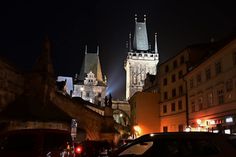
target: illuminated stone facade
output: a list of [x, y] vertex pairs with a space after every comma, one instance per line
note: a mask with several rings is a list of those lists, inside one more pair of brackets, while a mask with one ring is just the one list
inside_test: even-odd
[[144, 22], [139, 22], [137, 21], [137, 17], [135, 17], [135, 29], [133, 39], [133, 44], [131, 44], [132, 37], [131, 34], [129, 35], [128, 54], [125, 63], [124, 67], [126, 71], [126, 99], [128, 100], [134, 93], [138, 91], [142, 91], [144, 83], [145, 78], [148, 73], [154, 75], [156, 74], [156, 67], [159, 61], [159, 55], [157, 49], [157, 36], [155, 33], [155, 49], [153, 52], [151, 49], [148, 41], [146, 25], [146, 16], [144, 16]]
[[186, 92], [185, 83], [183, 79], [184, 73], [185, 75], [187, 71], [187, 67], [186, 63], [189, 59], [188, 58], [188, 53], [187, 49], [186, 49], [170, 59], [160, 65], [158, 74], [159, 76], [159, 85], [161, 100], [159, 105], [160, 109], [160, 124], [161, 132], [183, 131], [186, 126], [186, 98], [185, 96]]
[[87, 53], [87, 46], [85, 49], [85, 56], [80, 73], [80, 75], [75, 77], [74, 89], [72, 95], [72, 97], [80, 97], [83, 99], [99, 106], [105, 106], [104, 101], [104, 99], [106, 95], [106, 80], [105, 76], [103, 76], [101, 68], [101, 66], [99, 58], [99, 48], [97, 48], [97, 53]]
[[206, 59], [200, 64], [192, 69], [186, 76], [188, 91], [189, 119], [192, 131], [206, 131], [215, 132], [232, 133], [236, 134], [236, 68], [236, 37], [232, 40], [227, 40], [225, 44], [212, 55]]

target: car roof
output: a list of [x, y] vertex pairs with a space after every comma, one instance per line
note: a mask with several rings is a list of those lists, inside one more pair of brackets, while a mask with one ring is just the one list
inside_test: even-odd
[[228, 137], [233, 136], [235, 135], [222, 134], [218, 133], [204, 132], [166, 132], [164, 133], [157, 133], [147, 134], [140, 137], [137, 139], [145, 139], [162, 138], [190, 138], [188, 137], [195, 138], [201, 138], [205, 137], [208, 138], [221, 137], [223, 136]]

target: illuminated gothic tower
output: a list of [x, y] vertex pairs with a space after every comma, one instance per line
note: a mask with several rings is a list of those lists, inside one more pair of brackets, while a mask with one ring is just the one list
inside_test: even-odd
[[157, 46], [157, 34], [155, 34], [155, 47], [154, 52], [152, 49], [151, 51], [151, 46], [149, 45], [146, 26], [146, 15], [144, 15], [144, 21], [142, 22], [138, 22], [137, 17], [135, 14], [135, 27], [133, 39], [133, 44], [131, 44], [132, 37], [130, 33], [129, 35], [128, 50], [128, 55], [126, 59], [124, 67], [126, 71], [126, 99], [128, 100], [134, 93], [138, 91], [142, 91], [144, 83], [145, 78], [147, 73], [154, 75], [156, 74], [156, 67], [159, 61], [159, 56]]
[[81, 69], [80, 74], [75, 77], [76, 78], [76, 82], [74, 86], [74, 90], [72, 96], [73, 97], [80, 97], [85, 100], [98, 105], [100, 106], [104, 106], [104, 100], [106, 93], [106, 87], [107, 87], [106, 83], [106, 79], [102, 72], [99, 56], [99, 47], [97, 47], [97, 53], [88, 53], [87, 50], [87, 45], [85, 48], [85, 55], [83, 63]]

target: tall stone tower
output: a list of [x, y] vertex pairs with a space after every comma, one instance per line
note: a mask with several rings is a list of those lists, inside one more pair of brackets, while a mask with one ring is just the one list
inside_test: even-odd
[[145, 78], [147, 73], [154, 75], [156, 74], [156, 68], [159, 61], [159, 57], [157, 45], [157, 34], [155, 34], [155, 46], [154, 50], [151, 50], [151, 47], [148, 41], [147, 31], [146, 24], [146, 15], [144, 15], [144, 19], [143, 22], [139, 22], [137, 18], [137, 15], [135, 15], [135, 28], [133, 38], [133, 44], [132, 41], [132, 36], [130, 33], [129, 36], [128, 49], [128, 53], [127, 58], [126, 58], [124, 67], [126, 71], [126, 99], [128, 100], [134, 93], [138, 91], [142, 91], [144, 83]]

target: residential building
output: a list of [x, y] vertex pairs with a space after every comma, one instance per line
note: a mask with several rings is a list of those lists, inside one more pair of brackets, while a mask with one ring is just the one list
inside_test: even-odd
[[189, 116], [189, 123], [192, 131], [206, 131], [215, 132], [232, 133], [236, 134], [236, 68], [236, 39], [235, 37], [217, 43], [219, 46], [219, 48], [212, 52], [210, 56], [204, 59], [201, 63], [196, 66], [191, 68], [191, 71], [184, 77], [187, 81], [188, 102]]

